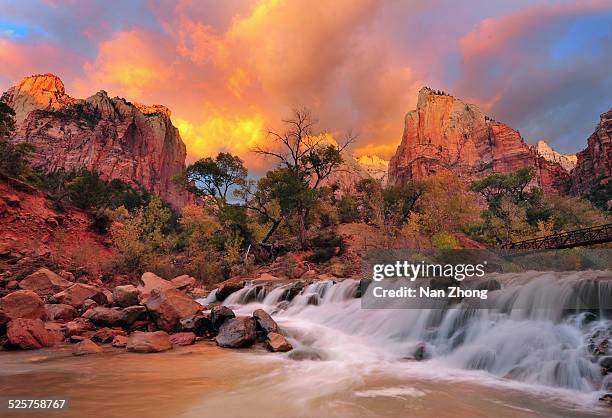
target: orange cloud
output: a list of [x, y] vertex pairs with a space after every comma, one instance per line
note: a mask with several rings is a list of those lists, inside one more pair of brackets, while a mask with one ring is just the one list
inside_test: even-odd
[[77, 82], [75, 86], [80, 93], [88, 94], [82, 90], [88, 90], [91, 95], [91, 81], [101, 89], [118, 91], [132, 100], [146, 100], [154, 95], [163, 83], [171, 83], [173, 79], [173, 61], [167, 61], [158, 51], [171, 46], [165, 38], [153, 33], [133, 30], [134, 31], [118, 33], [109, 40], [100, 44], [98, 55], [94, 61], [85, 63], [84, 69], [89, 79]]

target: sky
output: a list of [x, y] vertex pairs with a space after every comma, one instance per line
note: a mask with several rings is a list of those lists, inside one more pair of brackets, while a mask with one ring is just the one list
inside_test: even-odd
[[71, 97], [85, 98], [100, 90], [137, 102], [167, 105], [187, 147], [189, 161], [227, 151], [241, 155], [252, 168], [266, 164], [250, 152], [256, 143], [265, 142], [267, 129], [280, 129], [280, 122], [296, 107], [308, 107], [319, 121], [318, 127], [339, 137], [349, 130], [359, 137], [351, 149], [354, 154], [372, 153], [389, 159], [401, 140], [404, 114], [415, 107], [418, 90], [425, 85], [444, 91], [482, 108], [488, 115], [517, 129], [529, 144], [543, 138], [560, 152], [573, 153], [584, 148], [602, 113], [612, 107], [612, 0], [543, 1], [457, 0], [202, 0], [154, 1], [0, 0], [0, 91], [4, 91], [26, 75], [51, 72], [61, 77]]

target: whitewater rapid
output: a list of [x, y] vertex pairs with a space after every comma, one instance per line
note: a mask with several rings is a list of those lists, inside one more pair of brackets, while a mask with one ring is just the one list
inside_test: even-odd
[[[550, 273], [534, 272], [495, 275], [494, 279], [501, 284], [501, 289], [490, 292], [495, 308], [475, 309], [466, 303], [439, 309], [363, 309], [357, 290], [360, 282], [353, 280], [316, 282], [307, 286], [291, 300], [287, 300], [293, 284], [275, 287], [251, 284], [229, 296], [223, 303], [240, 315], [248, 315], [260, 307], [272, 314], [288, 336], [295, 349], [284, 356], [295, 361], [295, 373], [307, 373], [317, 395], [335, 389], [343, 379], [354, 381], [364, 374], [375, 372], [396, 375], [428, 376], [433, 379], [475, 381], [489, 385], [505, 385], [533, 392], [544, 391], [575, 402], [594, 402], [603, 383], [600, 368], [589, 348], [593, 335], [603, 335], [612, 331], [612, 322], [606, 310], [567, 311], [575, 289], [583, 283], [598, 287], [598, 296], [609, 307], [612, 293], [609, 270], [566, 273]], [[404, 389], [395, 387], [380, 390], [391, 395]], [[424, 361], [410, 361], [416, 354], [425, 357]], [[362, 392], [360, 396], [374, 396], [375, 392]], [[204, 303], [215, 299], [212, 294]]]

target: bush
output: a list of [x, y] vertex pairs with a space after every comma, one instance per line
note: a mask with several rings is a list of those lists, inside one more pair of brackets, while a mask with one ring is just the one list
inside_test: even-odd
[[345, 245], [344, 241], [341, 237], [333, 235], [318, 235], [311, 240], [311, 246], [314, 250], [312, 255], [306, 258], [309, 261], [316, 263], [321, 263], [329, 261], [332, 257], [340, 255], [345, 251]]
[[36, 172], [32, 169], [27, 160], [27, 156], [35, 149], [33, 145], [27, 143], [15, 144], [12, 143], [7, 140], [0, 140], [0, 173], [6, 176], [18, 179], [29, 183], [33, 185], [37, 185], [40, 183], [40, 179]]
[[455, 236], [445, 232], [440, 232], [433, 235], [431, 239], [433, 247], [436, 249], [442, 250], [455, 249], [459, 247], [459, 244]]
[[358, 207], [357, 203], [355, 199], [349, 196], [342, 196], [338, 203], [338, 208], [339, 218], [341, 223], [351, 223], [359, 220], [359, 214]]

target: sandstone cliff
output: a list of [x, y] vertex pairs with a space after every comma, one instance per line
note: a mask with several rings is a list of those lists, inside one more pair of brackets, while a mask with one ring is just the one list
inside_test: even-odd
[[595, 131], [588, 139], [586, 149], [577, 154], [577, 163], [572, 175], [572, 192], [579, 195], [587, 193], [599, 186], [607, 185], [612, 179], [612, 109], [600, 115], [600, 121]]
[[535, 144], [531, 146], [536, 153], [544, 158], [549, 161], [559, 163], [567, 172], [571, 172], [575, 168], [577, 161], [577, 156], [572, 154], [562, 154], [556, 151], [549, 145], [543, 140], [539, 140]]
[[509, 173], [525, 166], [533, 166], [537, 174], [532, 185], [542, 187], [546, 192], [560, 193], [567, 192], [570, 184], [569, 174], [557, 163], [548, 161], [534, 152], [523, 140], [517, 131], [488, 117], [474, 105], [467, 104], [447, 94], [434, 91], [424, 87], [419, 93], [417, 108], [406, 115], [402, 140], [389, 165], [389, 180], [391, 184], [404, 182], [410, 179], [419, 179], [442, 172], [451, 171], [466, 181], [482, 178], [494, 173]]
[[163, 106], [147, 106], [130, 102], [118, 97], [110, 98], [105, 91], [101, 91], [86, 99], [74, 99], [66, 94], [62, 81], [52, 73], [25, 77], [18, 85], [10, 88], [1, 98], [15, 110], [17, 127], [13, 141], [32, 143], [37, 148], [31, 160], [34, 165], [48, 172], [63, 169], [70, 171], [81, 169], [96, 170], [106, 179], [119, 179], [133, 186], [156, 193], [177, 208], [184, 206], [190, 199], [190, 195], [172, 183], [172, 177], [185, 168], [186, 149], [177, 129], [170, 120], [170, 111]]

